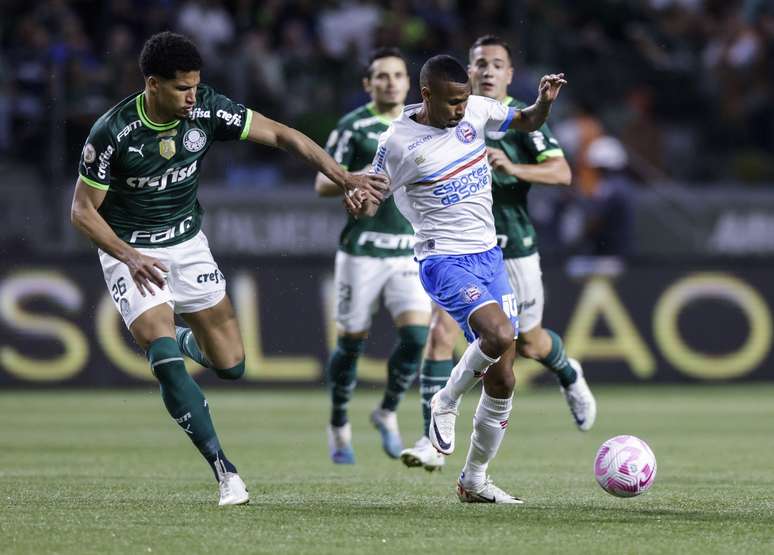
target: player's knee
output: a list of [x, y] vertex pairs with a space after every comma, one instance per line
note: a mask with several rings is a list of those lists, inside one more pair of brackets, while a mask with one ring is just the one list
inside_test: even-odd
[[337, 342], [336, 350], [338, 354], [350, 358], [358, 358], [365, 350], [366, 339], [364, 335], [358, 334], [353, 334], [351, 335], [342, 335], [338, 337]]
[[244, 375], [245, 371], [245, 361], [243, 358], [239, 363], [235, 365], [230, 368], [222, 369], [215, 369], [215, 373], [217, 374], [219, 378], [227, 380], [236, 380], [240, 378]]
[[495, 325], [489, 329], [485, 330], [480, 334], [483, 345], [482, 346], [483, 351], [495, 357], [499, 357], [509, 349], [513, 343], [515, 333], [512, 325], [509, 320]]

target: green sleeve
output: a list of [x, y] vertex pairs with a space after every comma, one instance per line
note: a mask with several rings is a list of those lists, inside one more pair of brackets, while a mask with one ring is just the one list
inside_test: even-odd
[[210, 119], [211, 129], [215, 140], [221, 141], [242, 140], [246, 139], [249, 131], [253, 113], [242, 104], [236, 102], [224, 95], [218, 93], [208, 87], [203, 96], [204, 108], [210, 111]]
[[108, 190], [110, 186], [111, 168], [117, 155], [117, 148], [113, 135], [104, 121], [100, 119], [93, 126], [81, 153], [79, 165], [79, 175], [82, 181], [92, 187], [102, 190]]
[[351, 126], [340, 123], [336, 129], [332, 131], [326, 144], [326, 150], [340, 165], [346, 169], [350, 168], [355, 155], [357, 143], [357, 133]]
[[559, 144], [547, 124], [544, 124], [541, 128], [526, 135], [523, 142], [524, 147], [531, 156], [537, 163], [541, 163], [551, 157], [563, 157], [564, 154]]

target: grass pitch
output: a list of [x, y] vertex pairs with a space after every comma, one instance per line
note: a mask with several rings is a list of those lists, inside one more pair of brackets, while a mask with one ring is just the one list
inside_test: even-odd
[[[467, 395], [458, 424], [458, 452], [448, 458], [445, 472], [430, 474], [421, 469], [407, 469], [382, 454], [377, 433], [368, 426], [368, 412], [379, 401], [376, 390], [358, 389], [351, 409], [357, 465], [338, 467], [328, 461], [324, 432], [328, 399], [323, 392], [235, 392], [238, 388], [207, 392], [224, 448], [248, 484], [253, 499], [249, 506], [218, 509], [216, 486], [209, 469], [164, 410], [156, 390], [124, 392], [7, 392], [0, 395], [0, 553], [268, 553], [272, 554], [385, 553], [617, 553], [774, 553], [774, 386], [659, 387], [638, 385], [625, 388], [595, 388], [600, 408], [596, 427], [587, 434], [576, 432], [560, 394], [554, 388], [520, 392], [502, 451], [489, 470], [499, 486], [525, 498], [526, 506], [461, 505], [454, 494], [454, 483], [464, 461], [476, 395]], [[615, 499], [598, 488], [592, 473], [593, 454], [604, 439], [622, 433], [636, 434], [649, 442], [658, 459], [658, 474], [653, 490], [639, 498]], [[400, 411], [404, 442], [414, 442], [421, 427], [416, 393], [405, 400]]]

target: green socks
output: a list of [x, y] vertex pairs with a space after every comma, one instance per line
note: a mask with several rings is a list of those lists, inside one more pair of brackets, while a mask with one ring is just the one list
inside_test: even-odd
[[381, 407], [383, 410], [395, 411], [400, 401], [415, 379], [428, 333], [428, 326], [405, 326], [398, 328], [398, 340], [388, 361], [388, 381]]
[[446, 360], [427, 360], [426, 358], [422, 367], [420, 377], [420, 389], [422, 413], [424, 424], [424, 435], [429, 437], [430, 415], [430, 401], [434, 394], [442, 389], [448, 380], [454, 366], [454, 361], [450, 359]]
[[331, 390], [332, 408], [330, 424], [336, 427], [340, 427], [347, 423], [347, 406], [351, 397], [356, 384], [357, 360], [364, 350], [365, 344], [365, 339], [355, 339], [339, 336], [336, 348], [331, 355], [326, 369], [326, 373]]
[[233, 367], [225, 369], [214, 368], [213, 364], [206, 358], [199, 347], [192, 330], [186, 327], [176, 326], [176, 341], [181, 352], [204, 367], [212, 369], [221, 379], [234, 380], [239, 379], [245, 373], [245, 363], [244, 359]]
[[197, 448], [208, 461], [217, 458], [221, 448], [211, 419], [207, 402], [201, 390], [187, 372], [184, 365], [183, 356], [175, 339], [163, 337], [152, 342], [148, 347], [147, 356], [154, 374], [159, 382], [163, 401], [170, 415], [186, 433]]
[[577, 380], [577, 373], [569, 363], [561, 337], [552, 330], [545, 329], [551, 339], [551, 350], [547, 356], [539, 361], [550, 370], [555, 373], [560, 383], [563, 387], [567, 387]]

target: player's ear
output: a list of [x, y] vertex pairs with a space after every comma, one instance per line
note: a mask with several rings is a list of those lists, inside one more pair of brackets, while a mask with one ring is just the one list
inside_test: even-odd
[[371, 85], [370, 78], [368, 77], [363, 77], [362, 82], [363, 87], [366, 93], [370, 94], [371, 92]]
[[431, 100], [431, 93], [430, 88], [426, 86], [422, 86], [421, 89], [421, 95], [423, 99], [424, 100], [428, 102]]
[[513, 77], [514, 73], [514, 69], [512, 65], [510, 65], [508, 70], [507, 72], [508, 78], [507, 83], [509, 86], [512, 82]]
[[155, 93], [158, 91], [159, 85], [159, 81], [157, 77], [153, 75], [149, 75], [151, 76], [146, 77], [146, 84], [150, 92]]

